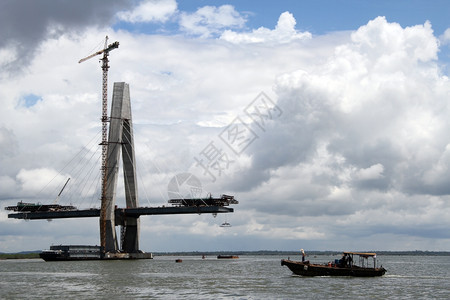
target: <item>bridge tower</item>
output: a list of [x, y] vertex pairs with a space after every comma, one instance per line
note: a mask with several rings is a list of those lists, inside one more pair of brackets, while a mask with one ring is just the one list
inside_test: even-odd
[[[100, 217], [100, 227], [105, 226], [105, 252], [115, 253], [119, 251], [129, 253], [134, 253], [139, 252], [139, 216], [125, 216], [116, 218], [115, 214], [116, 192], [119, 169], [119, 160], [121, 155], [123, 168], [126, 208], [135, 208], [139, 207], [138, 198], [138, 193], [136, 177], [136, 169], [133, 132], [130, 96], [129, 85], [124, 82], [114, 82], [113, 93], [107, 148], [106, 179], [106, 212], [104, 218]], [[115, 226], [122, 226], [120, 242], [120, 249], [119, 247]]]

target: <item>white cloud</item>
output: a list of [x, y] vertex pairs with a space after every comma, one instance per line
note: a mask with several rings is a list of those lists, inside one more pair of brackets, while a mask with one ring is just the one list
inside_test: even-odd
[[296, 21], [293, 15], [289, 12], [285, 12], [280, 15], [276, 28], [272, 30], [262, 27], [252, 31], [251, 33], [240, 33], [229, 30], [227, 30], [221, 35], [221, 39], [234, 43], [264, 43], [268, 42], [287, 43], [297, 40], [302, 40], [309, 39], [313, 36], [308, 32], [300, 32], [295, 29]]
[[450, 159], [450, 144], [447, 144], [442, 152], [435, 151], [434, 155], [439, 156], [439, 158], [435, 160], [433, 164], [429, 169], [424, 172], [423, 179], [425, 184], [432, 186], [438, 184], [445, 185], [447, 180], [447, 175], [450, 171], [449, 169]]
[[131, 11], [122, 11], [117, 13], [117, 18], [120, 20], [132, 23], [149, 22], [163, 22], [167, 21], [170, 17], [176, 13], [177, 9], [177, 2], [174, 0], [147, 0], [142, 2]]
[[450, 28], [446, 29], [444, 33], [439, 37], [439, 39], [441, 43], [441, 44], [446, 45], [450, 44]]
[[366, 54], [370, 58], [374, 58], [383, 63], [382, 67], [385, 67], [392, 63], [401, 63], [407, 60], [426, 62], [437, 58], [437, 53], [439, 44], [437, 39], [433, 37], [433, 32], [431, 25], [428, 21], [423, 25], [417, 25], [403, 29], [398, 23], [388, 23], [385, 17], [378, 17], [360, 28], [352, 34], [352, 40], [360, 51]]
[[[426, 221], [434, 218], [441, 219], [442, 202], [433, 196], [438, 194], [447, 199], [450, 191], [439, 178], [449, 178], [449, 170], [445, 167], [448, 157], [446, 129], [450, 125], [446, 117], [448, 110], [446, 104], [449, 90], [447, 77], [441, 75], [435, 63], [439, 44], [428, 23], [411, 27], [403, 28], [380, 17], [352, 33], [350, 42], [335, 45], [335, 51], [324, 63], [311, 65], [306, 63], [304, 68], [278, 77], [276, 88], [278, 104], [283, 111], [282, 117], [273, 124], [273, 128], [262, 135], [260, 143], [265, 146], [252, 148], [252, 167], [240, 173], [243, 177], [258, 178], [243, 185], [249, 192], [247, 197], [258, 198], [258, 203], [253, 207], [262, 213], [270, 212], [290, 216], [316, 216], [311, 222], [317, 224], [318, 231], [330, 236], [337, 233], [337, 228], [319, 225], [319, 220], [330, 225], [335, 216], [349, 224], [381, 233], [412, 234], [416, 222], [422, 222], [426, 230], [416, 233], [421, 236], [439, 226]], [[374, 217], [390, 210], [401, 224], [397, 230], [382, 225], [385, 219]], [[413, 204], [427, 210], [427, 217], [407, 208]], [[444, 240], [448, 237], [440, 229], [436, 229]], [[274, 199], [282, 199], [283, 205]], [[256, 174], [271, 174], [263, 177]]]
[[182, 13], [180, 17], [180, 22], [179, 22], [181, 29], [190, 34], [197, 35], [204, 37], [210, 37], [211, 35], [220, 33], [227, 28], [242, 28], [245, 24], [246, 20], [244, 16], [237, 12], [233, 6], [229, 5], [223, 5], [219, 7], [211, 6], [206, 6], [199, 8], [196, 12], [191, 14], [187, 13]]
[[[315, 249], [371, 248], [399, 250], [407, 241], [413, 249], [425, 248], [432, 242], [435, 250], [448, 248], [448, 205], [450, 191], [445, 179], [449, 177], [448, 107], [449, 81], [440, 71], [437, 56], [439, 45], [429, 23], [405, 28], [380, 17], [352, 32], [315, 37], [295, 30], [295, 19], [288, 13], [283, 13], [275, 29], [258, 29], [248, 33], [236, 33], [231, 39], [191, 39], [184, 36], [136, 35], [131, 32], [106, 30], [111, 39], [120, 41], [120, 48], [110, 53], [109, 88], [115, 80], [130, 83], [138, 165], [140, 201], [143, 206], [167, 205], [167, 184], [176, 173], [190, 172], [202, 179], [203, 189], [216, 195], [222, 193], [234, 194], [240, 202], [228, 218], [233, 227], [226, 230], [219, 228], [223, 216], [143, 217], [142, 228], [146, 235], [141, 237], [143, 250], [201, 250], [216, 247], [239, 247], [247, 249], [297, 249], [299, 242]], [[2, 68], [0, 124], [0, 199], [9, 205], [13, 196], [34, 201], [35, 192], [98, 134], [100, 129], [101, 68], [95, 59], [81, 64], [76, 64], [105, 33], [104, 29], [90, 29], [81, 34], [64, 35], [43, 41], [36, 57], [23, 76], [12, 77]], [[262, 90], [283, 110], [279, 117], [267, 123], [264, 131], [254, 124], [250, 126], [259, 136], [242, 154], [232, 156], [234, 164], [213, 182], [193, 160], [212, 140], [225, 151], [232, 153], [217, 136], [236, 117], [246, 118], [245, 109]], [[186, 17], [185, 30], [205, 37], [222, 33], [225, 28], [243, 28], [246, 19], [231, 6], [200, 10]], [[4, 212], [0, 216], [3, 240], [10, 239], [9, 229], [13, 227], [18, 236], [26, 237], [30, 227], [42, 233], [49, 224], [14, 221], [6, 218]], [[52, 226], [36, 247], [46, 248], [53, 242], [71, 242], [70, 237], [57, 237], [58, 229]], [[41, 100], [31, 107], [19, 105], [20, 99], [29, 94], [38, 95]], [[99, 204], [98, 197], [90, 195], [87, 202], [72, 203], [81, 208]], [[98, 241], [97, 222], [92, 220], [95, 230], [86, 230], [86, 240]], [[17, 238], [14, 243], [16, 250], [26, 250], [26, 238]], [[56, 195], [62, 185], [56, 182], [47, 196]], [[70, 172], [65, 169], [58, 179], [64, 182]], [[98, 171], [98, 164], [92, 163], [92, 170]], [[92, 155], [93, 150], [87, 146], [86, 152]], [[293, 41], [307, 39], [307, 44]], [[71, 232], [77, 241], [82, 238]], [[152, 240], [147, 234], [157, 236]]]
[[0, 48], [0, 66], [6, 66], [11, 63], [17, 59], [17, 51], [12, 47], [5, 48], [7, 47], [3, 48]]
[[28, 196], [33, 195], [33, 196], [37, 195], [45, 189], [54, 191], [56, 187], [57, 189], [56, 183], [68, 178], [54, 170], [46, 168], [41, 168], [39, 169], [27, 170], [23, 169], [19, 171], [17, 175], [17, 179], [20, 183], [21, 189], [21, 193]]
[[366, 168], [360, 169], [355, 172], [355, 178], [359, 180], [365, 180], [378, 179], [383, 177], [383, 174], [384, 168], [382, 164], [376, 164]]

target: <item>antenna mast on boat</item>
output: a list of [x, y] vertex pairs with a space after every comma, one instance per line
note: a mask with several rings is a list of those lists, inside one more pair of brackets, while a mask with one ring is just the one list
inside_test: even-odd
[[108, 121], [107, 110], [107, 96], [108, 98], [107, 90], [108, 72], [109, 66], [108, 62], [109, 62], [108, 58], [109, 52], [119, 47], [119, 42], [116, 41], [108, 46], [108, 35], [105, 39], [104, 49], [100, 50], [80, 60], [79, 63], [81, 63], [89, 59], [98, 55], [103, 54], [103, 57], [99, 60], [102, 60], [102, 68], [101, 66], [103, 72], [102, 77], [102, 119], [101, 117], [102, 125], [102, 168], [101, 166], [102, 174], [102, 190], [101, 201], [100, 224], [101, 246], [104, 248], [106, 244], [106, 213], [107, 201], [106, 197], [107, 177], [107, 147], [108, 143], [107, 136], [107, 125]]

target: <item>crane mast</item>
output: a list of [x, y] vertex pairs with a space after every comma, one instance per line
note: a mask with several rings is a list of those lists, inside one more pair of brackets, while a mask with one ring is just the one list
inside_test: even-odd
[[80, 60], [79, 64], [89, 59], [98, 55], [103, 54], [103, 56], [100, 60], [102, 61], [102, 115], [101, 119], [102, 123], [102, 141], [100, 145], [102, 145], [102, 161], [101, 174], [102, 178], [101, 191], [101, 200], [100, 223], [101, 246], [105, 249], [106, 241], [106, 211], [108, 203], [106, 195], [107, 187], [107, 179], [108, 175], [107, 164], [107, 149], [108, 145], [107, 134], [108, 114], [107, 103], [107, 96], [108, 98], [107, 90], [109, 62], [108, 56], [110, 51], [117, 49], [120, 43], [116, 41], [108, 46], [108, 35], [105, 39], [104, 49], [96, 52]]

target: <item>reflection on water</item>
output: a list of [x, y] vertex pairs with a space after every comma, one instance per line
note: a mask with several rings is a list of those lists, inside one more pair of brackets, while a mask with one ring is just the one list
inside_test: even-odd
[[[378, 256], [379, 261], [388, 271], [385, 276], [373, 278], [317, 277], [310, 278], [295, 276], [285, 267], [280, 266], [281, 256], [242, 256], [238, 259], [228, 260], [219, 260], [214, 257], [183, 257], [183, 263], [175, 263], [176, 256], [157, 256], [152, 260], [114, 261], [47, 262], [40, 260], [8, 260], [0, 261], [0, 299], [49, 299], [54, 298], [81, 299], [116, 299], [121, 298], [142, 299], [149, 298], [182, 299], [312, 299], [371, 299], [402, 299], [419, 298], [450, 299], [450, 257], [446, 256], [421, 257], [417, 256]], [[312, 262], [325, 262], [335, 258], [317, 255]]]

